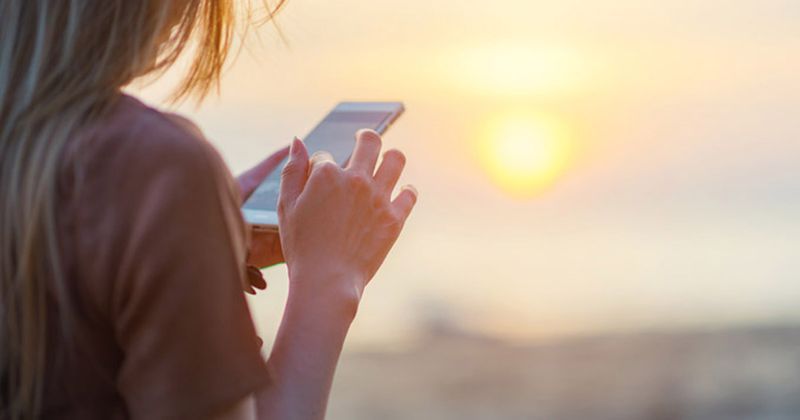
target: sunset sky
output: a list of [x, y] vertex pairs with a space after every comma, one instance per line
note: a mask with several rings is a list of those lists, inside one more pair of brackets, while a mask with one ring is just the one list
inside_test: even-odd
[[[290, 0], [277, 21], [288, 42], [284, 44], [271, 24], [259, 29], [226, 74], [221, 95], [196, 108], [187, 104], [177, 108], [200, 124], [236, 174], [309, 129], [339, 100], [403, 100], [408, 111], [384, 138], [387, 145], [405, 150], [409, 163], [403, 181], [418, 186], [420, 201], [393, 253], [368, 289], [353, 330], [351, 345], [378, 345], [405, 341], [427, 318], [448, 316], [470, 328], [518, 340], [611, 330], [693, 327], [800, 320], [800, 4], [790, 0], [705, 0], [658, 2], [635, 0], [500, 1], [440, 0], [423, 2]], [[250, 300], [259, 329], [270, 335], [279, 320], [286, 291], [285, 267], [266, 270], [270, 290]], [[156, 105], [164, 98], [171, 75], [162, 82], [132, 89]]]

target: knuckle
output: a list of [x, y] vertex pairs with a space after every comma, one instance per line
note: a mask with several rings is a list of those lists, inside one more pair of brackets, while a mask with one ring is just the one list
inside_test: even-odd
[[372, 208], [377, 209], [387, 207], [387, 203], [388, 199], [387, 199], [381, 195], [377, 194], [374, 194], [372, 198]]
[[392, 236], [398, 236], [401, 232], [403, 228], [403, 221], [399, 218], [393, 215], [386, 225], [387, 232]]
[[291, 161], [290, 161], [282, 168], [281, 173], [282, 176], [290, 175], [295, 173], [298, 171], [299, 167], [295, 162]]
[[278, 216], [282, 218], [282, 217], [288, 213], [289, 207], [285, 199], [282, 199], [280, 196], [277, 205], [277, 212]]
[[358, 172], [351, 172], [347, 180], [349, 186], [355, 189], [360, 190], [367, 190], [370, 184], [370, 180], [368, 176], [362, 173]]
[[318, 175], [328, 179], [333, 178], [337, 175], [338, 170], [338, 166], [333, 162], [329, 161], [325, 161], [317, 164], [316, 171]]
[[383, 206], [379, 211], [381, 219], [390, 224], [397, 222], [397, 218], [388, 206]]

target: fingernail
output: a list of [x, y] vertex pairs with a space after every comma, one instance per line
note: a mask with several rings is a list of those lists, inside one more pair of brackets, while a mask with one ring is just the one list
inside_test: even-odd
[[415, 197], [418, 197], [419, 195], [418, 190], [412, 185], [408, 185], [404, 187], [409, 190], [413, 193]]
[[298, 137], [294, 137], [290, 147], [290, 155], [295, 156], [297, 155], [299, 148], [299, 143], [301, 143], [300, 139]]

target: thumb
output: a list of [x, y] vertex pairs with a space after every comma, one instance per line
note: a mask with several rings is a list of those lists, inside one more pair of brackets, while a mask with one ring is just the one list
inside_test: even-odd
[[279, 208], [284, 208], [293, 205], [303, 190], [308, 176], [309, 159], [308, 151], [302, 141], [295, 137], [292, 143], [290, 149], [288, 162], [282, 171], [280, 192], [279, 197]]

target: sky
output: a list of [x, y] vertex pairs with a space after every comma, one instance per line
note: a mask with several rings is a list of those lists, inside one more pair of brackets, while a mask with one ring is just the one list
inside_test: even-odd
[[[367, 291], [349, 341], [354, 346], [392, 345], [410, 340], [425, 324], [444, 318], [467, 329], [517, 340], [651, 328], [701, 328], [800, 320], [800, 117], [800, 5], [792, 1], [703, 0], [664, 2], [634, 0], [502, 1], [442, 0], [431, 2], [290, 0], [277, 19], [284, 40], [270, 24], [249, 35], [237, 59], [224, 74], [221, 93], [198, 107], [186, 103], [175, 108], [199, 124], [236, 174], [310, 129], [340, 100], [403, 100], [408, 111], [385, 137], [386, 146], [401, 148], [409, 158], [402, 182], [415, 184], [421, 199], [396, 247]], [[257, 327], [267, 336], [277, 328], [286, 294], [286, 267], [265, 270], [271, 288], [250, 301]], [[137, 85], [131, 90], [154, 104], [162, 104], [175, 73], [155, 83]]]

